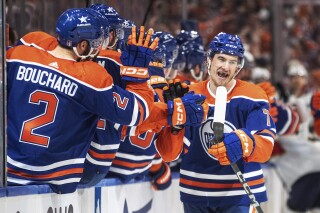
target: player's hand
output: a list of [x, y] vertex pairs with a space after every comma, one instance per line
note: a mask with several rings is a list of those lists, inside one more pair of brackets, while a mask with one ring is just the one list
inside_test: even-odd
[[278, 117], [279, 113], [278, 108], [276, 101], [274, 101], [270, 104], [270, 108], [269, 111], [270, 115], [272, 118], [274, 122], [274, 123], [278, 122]]
[[[168, 86], [163, 88], [163, 97], [166, 104], [170, 99], [172, 101], [173, 99], [178, 97], [182, 97], [186, 94], [187, 94], [189, 90], [189, 86], [185, 83], [181, 83], [179, 79], [175, 79], [173, 80], [169, 80], [168, 85]], [[178, 133], [182, 128], [183, 130], [184, 125], [180, 125], [176, 126], [173, 126], [172, 129], [172, 133], [174, 134], [178, 134]]]
[[125, 81], [134, 82], [144, 82], [148, 80], [150, 76], [147, 68], [149, 65], [152, 55], [158, 44], [159, 38], [154, 39], [152, 43], [150, 42], [153, 32], [150, 28], [145, 36], [145, 31], [144, 26], [140, 27], [139, 35], [137, 36], [136, 28], [135, 25], [132, 29], [132, 33], [128, 39], [128, 45], [125, 51], [123, 51], [120, 57], [123, 66], [120, 67], [122, 79]]
[[139, 35], [137, 35], [136, 29], [135, 25], [133, 28], [132, 26], [132, 34], [129, 36], [128, 41], [128, 45], [127, 49], [123, 52], [122, 53], [120, 58], [122, 63], [124, 66], [143, 67], [148, 67], [152, 56], [154, 51], [156, 48], [158, 44], [159, 38], [154, 39], [152, 43], [150, 43], [151, 37], [153, 33], [153, 29], [148, 30], [146, 36], [145, 34], [145, 30], [144, 25], [140, 27]]
[[[208, 105], [204, 102], [206, 98], [206, 96], [199, 94], [194, 94], [194, 92], [190, 92], [181, 98], [176, 98], [167, 102], [168, 110], [168, 122], [170, 126], [184, 125], [189, 126], [200, 125], [203, 120], [206, 119], [208, 111]], [[199, 103], [203, 103], [204, 104], [199, 104]]]
[[167, 163], [163, 162], [160, 168], [160, 169], [154, 172], [149, 172], [149, 177], [150, 175], [152, 185], [155, 190], [164, 190], [168, 188], [171, 185], [172, 181], [171, 171], [170, 168]]
[[275, 103], [275, 98], [276, 90], [274, 86], [269, 82], [265, 81], [267, 82], [262, 82], [258, 84], [266, 93], [267, 94], [270, 108], [269, 111], [270, 115], [273, 119], [275, 123], [278, 121], [278, 109]]
[[223, 142], [218, 143], [211, 146], [208, 150], [209, 153], [215, 156], [221, 165], [229, 165], [236, 162], [241, 158], [245, 158], [249, 157], [252, 153], [254, 149], [255, 145], [255, 142], [253, 137], [249, 131], [245, 129], [240, 129], [229, 133], [225, 133]]
[[178, 97], [182, 97], [189, 92], [189, 86], [185, 83], [181, 83], [179, 79], [175, 79], [173, 80], [169, 80], [168, 83], [168, 87], [164, 88], [163, 91], [163, 96], [166, 103], [170, 100], [174, 100], [173, 99]]
[[320, 118], [320, 92], [318, 92], [314, 94], [313, 95], [311, 99], [311, 107], [312, 113], [315, 119], [316, 118]]
[[150, 85], [155, 89], [157, 88], [162, 89], [166, 86], [168, 86], [168, 84], [165, 78], [164, 79], [164, 74], [163, 67], [162, 63], [154, 62], [150, 62], [148, 69], [151, 76], [150, 79]]
[[275, 87], [269, 82], [265, 81], [266, 82], [262, 82], [258, 84], [266, 93], [268, 97], [270, 104], [272, 103], [275, 97], [276, 91]]

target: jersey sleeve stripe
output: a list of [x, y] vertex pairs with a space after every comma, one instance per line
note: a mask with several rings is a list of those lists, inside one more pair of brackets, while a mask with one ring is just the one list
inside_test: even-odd
[[115, 159], [112, 163], [114, 165], [116, 165], [128, 168], [139, 168], [144, 167], [150, 164], [150, 161], [146, 162], [139, 162], [141, 163], [137, 162], [133, 163], [134, 162], [129, 162], [118, 160]]
[[96, 159], [113, 159], [115, 157], [115, 153], [103, 153], [105, 154], [98, 153], [92, 150], [89, 150], [88, 153], [89, 155]]
[[114, 167], [111, 167], [109, 171], [116, 173], [123, 174], [121, 175], [126, 175], [126, 176], [138, 173], [142, 173], [149, 169], [150, 168], [152, 164], [150, 164], [146, 167], [140, 168], [132, 170], [128, 170]]
[[8, 168], [8, 172], [14, 175], [17, 175], [21, 177], [34, 179], [41, 180], [46, 179], [50, 179], [64, 176], [74, 174], [81, 174], [81, 176], [83, 172], [83, 168], [77, 168], [67, 169], [55, 172], [54, 172], [47, 174], [38, 174], [36, 175], [20, 171], [15, 170], [10, 168]]
[[106, 145], [102, 145], [92, 141], [90, 145], [92, 147], [98, 150], [104, 151], [105, 150], [116, 150], [118, 149], [120, 145], [119, 143], [115, 144]]
[[85, 160], [85, 158], [80, 158], [69, 160], [62, 161], [45, 166], [33, 166], [21, 163], [14, 160], [8, 156], [7, 157], [7, 161], [8, 163], [13, 165], [13, 166], [28, 170], [33, 171], [45, 171], [55, 169], [59, 167], [68, 166], [74, 164], [83, 164]]
[[142, 106], [144, 110], [143, 110], [145, 113], [143, 117], [142, 118], [144, 121], [148, 116], [149, 118], [149, 114], [150, 114], [148, 105], [147, 101], [138, 94], [133, 91], [130, 90], [130, 92], [134, 94], [141, 105], [141, 108]]
[[120, 158], [131, 159], [138, 161], [148, 160], [152, 160], [154, 157], [154, 155], [139, 155], [139, 156], [132, 154], [127, 154], [119, 152], [118, 153], [117, 151], [116, 156]]
[[112, 162], [113, 159], [107, 159], [104, 161], [100, 161], [96, 159], [94, 159], [89, 155], [87, 153], [86, 160], [95, 165], [109, 167], [111, 166]]

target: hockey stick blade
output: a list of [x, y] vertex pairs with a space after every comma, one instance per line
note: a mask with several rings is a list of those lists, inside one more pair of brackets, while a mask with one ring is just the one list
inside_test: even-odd
[[[218, 86], [216, 92], [215, 109], [214, 114], [214, 118], [213, 129], [215, 137], [211, 142], [210, 140], [211, 144], [215, 144], [223, 141], [224, 137], [224, 125], [226, 112], [227, 96], [227, 91], [225, 87], [221, 86]], [[251, 205], [256, 209], [258, 213], [263, 213], [263, 211], [261, 207], [257, 201], [242, 173], [238, 167], [236, 163], [231, 163], [231, 166], [239, 181], [242, 185], [251, 202]]]

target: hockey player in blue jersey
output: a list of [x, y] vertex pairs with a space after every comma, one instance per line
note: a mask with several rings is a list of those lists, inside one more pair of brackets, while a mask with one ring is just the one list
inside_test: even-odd
[[[136, 136], [125, 135], [116, 154], [109, 171], [107, 177], [118, 177], [122, 182], [126, 183], [133, 179], [143, 179], [149, 175], [154, 189], [159, 190], [165, 190], [171, 185], [171, 176], [170, 169], [166, 162], [163, 162], [161, 158], [157, 153], [154, 143], [161, 131], [157, 132], [151, 130]], [[174, 38], [171, 34], [162, 31], [158, 31], [153, 34], [152, 39], [159, 38], [159, 43], [151, 59], [152, 63], [149, 67], [150, 74], [152, 75], [150, 79], [151, 85], [155, 91], [155, 102], [163, 102], [162, 91], [163, 87], [168, 86], [168, 85], [164, 77], [164, 69], [170, 69], [175, 56], [173, 52], [176, 50], [176, 42]], [[169, 136], [167, 139], [170, 140]]]
[[[55, 193], [69, 193], [75, 191], [82, 175], [83, 169], [83, 163], [99, 117], [121, 124], [135, 126], [145, 120], [153, 104], [153, 93], [146, 81], [149, 77], [146, 67], [149, 63], [153, 49], [157, 46], [156, 42], [149, 44], [151, 32], [139, 42], [132, 38], [131, 43], [132, 49], [124, 54], [122, 76], [127, 82], [127, 91], [113, 85], [112, 77], [100, 66], [96, 63], [88, 60], [98, 54], [104, 40], [103, 27], [98, 19], [85, 9], [71, 9], [64, 12], [57, 21], [58, 46], [49, 51], [35, 47], [29, 47], [24, 45], [11, 48], [7, 53], [8, 83], [8, 158], [8, 183], [12, 185], [39, 184], [48, 183]], [[137, 76], [127, 71], [129, 69], [140, 69], [139, 82], [133, 81]], [[140, 58], [135, 58], [136, 53], [140, 54]]]
[[[157, 149], [165, 161], [171, 161], [180, 156], [182, 157], [180, 176], [180, 197], [186, 213], [205, 212], [221, 212], [226, 213], [243, 212], [247, 213], [254, 211], [249, 197], [229, 164], [236, 163], [246, 179], [256, 199], [259, 203], [267, 201], [265, 182], [260, 164], [269, 160], [272, 152], [276, 131], [274, 122], [269, 114], [268, 96], [259, 86], [235, 78], [243, 66], [244, 50], [241, 40], [238, 36], [221, 32], [211, 41], [208, 53], [208, 64], [209, 80], [190, 85], [190, 90], [207, 96], [206, 102], [209, 106], [208, 118], [199, 126], [185, 128], [185, 138], [178, 143], [171, 143], [162, 138], [158, 138], [156, 145]], [[228, 92], [227, 96], [226, 117], [224, 125], [224, 141], [212, 146], [211, 140], [214, 136], [213, 127], [213, 115], [215, 110], [216, 90], [218, 86], [225, 86]]]

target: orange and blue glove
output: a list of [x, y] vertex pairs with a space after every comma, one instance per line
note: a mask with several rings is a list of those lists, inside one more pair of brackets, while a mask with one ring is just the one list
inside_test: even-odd
[[166, 189], [171, 185], [172, 181], [171, 171], [170, 168], [166, 162], [162, 162], [161, 167], [156, 171], [154, 171], [150, 170], [149, 175], [150, 176], [152, 185], [155, 190], [164, 190]]
[[[181, 83], [179, 79], [175, 79], [173, 80], [169, 80], [168, 85], [169, 86], [164, 87], [163, 90], [163, 97], [166, 104], [169, 101], [173, 101], [173, 99], [177, 98], [182, 97], [186, 94], [187, 94], [189, 90], [189, 86], [185, 83]], [[184, 125], [178, 125], [172, 127], [172, 132], [173, 134], [177, 134], [182, 128], [183, 130]]]
[[208, 104], [204, 103], [206, 96], [199, 94], [194, 94], [194, 92], [189, 92], [184, 96], [180, 98], [176, 98], [167, 102], [168, 110], [168, 122], [170, 126], [184, 125], [189, 126], [200, 125], [203, 120], [207, 117], [208, 109], [207, 105]]
[[225, 133], [223, 142], [218, 143], [211, 146], [208, 150], [208, 152], [214, 156], [218, 160], [221, 165], [229, 165], [238, 161], [239, 159], [244, 158], [244, 159], [248, 157], [253, 153], [255, 145], [255, 141], [254, 138], [248, 130], [243, 128], [244, 129], [239, 129], [234, 131], [230, 133]]
[[151, 60], [152, 55], [158, 44], [159, 38], [154, 39], [152, 43], [150, 44], [151, 37], [153, 33], [153, 29], [149, 29], [145, 36], [144, 30], [145, 32], [144, 26], [141, 26], [139, 32], [138, 39], [137, 36], [136, 27], [132, 27], [132, 33], [128, 39], [128, 45], [125, 51], [123, 51], [120, 57], [121, 62], [124, 65], [120, 67], [122, 79], [126, 81], [135, 82], [144, 82], [148, 80], [150, 75], [147, 69]]
[[154, 62], [150, 62], [148, 69], [151, 76], [150, 79], [150, 85], [155, 89], [157, 88], [162, 89], [166, 86], [168, 86], [168, 84], [164, 76], [163, 66], [162, 63]]

